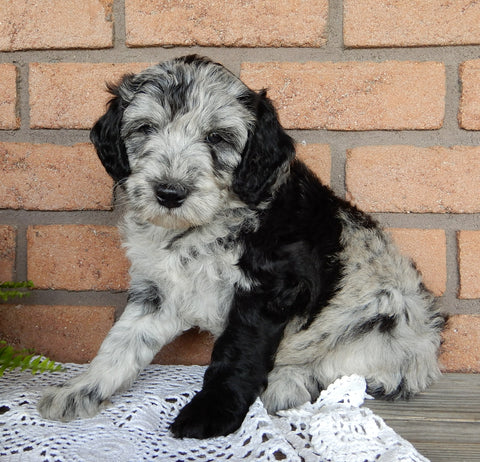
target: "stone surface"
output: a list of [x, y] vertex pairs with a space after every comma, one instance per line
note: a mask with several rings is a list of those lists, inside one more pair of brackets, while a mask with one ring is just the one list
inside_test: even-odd
[[460, 280], [459, 298], [464, 299], [473, 299], [480, 298], [480, 231], [463, 230], [459, 232], [457, 236], [458, 244], [458, 260]]
[[0, 130], [7, 129], [17, 129], [20, 125], [20, 120], [17, 114], [17, 68], [14, 64], [10, 64], [0, 64]]
[[16, 231], [15, 227], [6, 225], [0, 225], [0, 282], [10, 281], [14, 281], [15, 269], [16, 247]]
[[115, 308], [106, 306], [66, 306], [44, 305], [0, 305], [0, 338], [19, 349], [26, 348], [31, 349], [37, 354], [45, 355], [54, 361], [63, 362], [85, 363], [92, 360], [113, 324]]
[[329, 145], [315, 144], [304, 144], [300, 143], [296, 145], [297, 151], [297, 155], [299, 159], [306, 163], [308, 167], [314, 171], [314, 172], [325, 185], [330, 185], [331, 177], [331, 158]]
[[91, 144], [77, 144], [73, 146], [62, 146], [51, 144], [10, 143], [0, 143], [0, 173], [2, 177], [0, 184], [0, 208], [35, 210], [109, 210], [112, 206], [112, 181], [103, 168]]
[[468, 130], [480, 130], [480, 60], [471, 60], [463, 63], [460, 67], [460, 77], [462, 85], [461, 98], [458, 119], [461, 127]]
[[433, 230], [417, 229], [393, 228], [388, 230], [401, 251], [415, 262], [417, 268], [422, 274], [424, 282], [427, 288], [432, 291], [434, 295], [439, 296], [443, 295], [446, 289], [447, 274], [446, 261], [446, 238], [444, 230], [434, 229]]
[[113, 0], [38, 0], [34, 1], [26, 0], [4, 0], [0, 9], [0, 51], [9, 51], [35, 49], [68, 48], [104, 48], [113, 46], [113, 23], [112, 10]]
[[56, 128], [87, 129], [91, 128], [97, 119], [105, 112], [107, 103], [112, 97], [107, 91], [106, 83], [118, 83], [125, 73], [135, 73], [148, 67], [147, 63], [30, 63], [29, 85], [30, 107], [30, 128]]
[[455, 315], [450, 317], [445, 331], [443, 335], [444, 342], [442, 346], [442, 353], [440, 359], [443, 370], [447, 372], [480, 373], [480, 315]]
[[60, 289], [76, 291], [89, 290], [97, 291], [116, 290], [126, 290], [128, 286], [128, 262], [123, 251], [117, 229], [115, 227], [95, 225], [49, 225], [45, 226], [30, 226], [27, 231], [28, 247], [28, 279], [34, 281], [36, 289]]
[[155, 363], [161, 364], [202, 365], [209, 365], [211, 353], [213, 346], [213, 338], [208, 332], [201, 332], [196, 329], [192, 329], [182, 335], [169, 344], [163, 347], [161, 351], [157, 354], [153, 361]]
[[420, 147], [398, 146], [364, 146], [349, 150], [347, 154], [346, 177], [347, 197], [362, 209], [370, 212], [461, 213], [480, 213], [480, 195], [471, 193], [477, 190], [480, 183], [480, 147], [473, 146], [437, 147]]
[[258, 0], [254, 1], [234, 0], [227, 2], [220, 0], [198, 0], [194, 2], [182, 2], [166, 0], [160, 2], [152, 0], [125, 0], [126, 20], [126, 41], [128, 46], [149, 46], [153, 45], [170, 46], [178, 45], [183, 46], [262, 47], [319, 47], [326, 43], [328, 0], [311, 0], [307, 2], [300, 0]]
[[348, 47], [395, 47], [437, 45], [459, 45], [480, 44], [480, 2], [469, 0], [402, 0], [398, 1], [372, 0], [344, 0], [344, 19], [343, 26], [344, 44]]
[[284, 62], [255, 63], [243, 62], [241, 70], [241, 77], [247, 85], [256, 90], [267, 88], [269, 97], [273, 99], [279, 112], [279, 116], [284, 127], [291, 129], [370, 130], [439, 129], [443, 124], [445, 101], [445, 64], [438, 62], [387, 61], [382, 63], [370, 62], [308, 62], [304, 63]]

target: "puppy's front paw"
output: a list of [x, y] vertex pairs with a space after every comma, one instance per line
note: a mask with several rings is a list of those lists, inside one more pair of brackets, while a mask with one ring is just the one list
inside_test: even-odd
[[241, 409], [234, 409], [235, 398], [222, 399], [214, 393], [202, 390], [182, 409], [170, 428], [175, 437], [182, 438], [187, 437], [203, 439], [211, 437], [227, 435], [232, 432], [238, 429], [242, 423], [248, 409], [244, 411]]
[[101, 398], [97, 387], [91, 387], [85, 386], [81, 387], [69, 385], [68, 382], [62, 386], [48, 388], [43, 395], [38, 404], [37, 409], [44, 418], [52, 420], [56, 420], [65, 422], [80, 418], [92, 417], [98, 413], [101, 408], [105, 407], [107, 403]]

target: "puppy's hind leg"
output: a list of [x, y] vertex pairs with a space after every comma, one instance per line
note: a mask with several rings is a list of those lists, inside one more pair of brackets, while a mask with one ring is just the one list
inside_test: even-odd
[[276, 366], [270, 373], [268, 377], [268, 385], [261, 398], [265, 406], [269, 413], [273, 414], [280, 410], [298, 407], [306, 402], [316, 399], [319, 395], [318, 383], [314, 380], [307, 366], [286, 365], [284, 366]]
[[38, 405], [38, 410], [44, 418], [63, 421], [68, 421], [78, 418], [92, 417], [103, 407], [107, 404], [109, 399], [117, 390], [129, 387], [140, 371], [150, 362], [161, 347], [172, 340], [182, 329], [182, 323], [174, 314], [163, 311], [144, 313], [141, 307], [134, 303], [128, 303], [124, 313], [111, 330], [101, 346], [99, 352], [85, 373], [68, 381], [62, 385], [47, 389], [43, 395]]

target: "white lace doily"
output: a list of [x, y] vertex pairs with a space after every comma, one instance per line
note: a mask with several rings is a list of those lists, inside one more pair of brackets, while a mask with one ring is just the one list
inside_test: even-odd
[[278, 417], [268, 415], [259, 398], [252, 406], [241, 428], [232, 435], [204, 440], [174, 439], [167, 429], [179, 411], [201, 386], [205, 368], [198, 366], [149, 366], [140, 376], [130, 391], [113, 396], [112, 406], [93, 418], [65, 423], [48, 421], [41, 418], [35, 407], [43, 389], [51, 385], [58, 384], [84, 370], [86, 366], [67, 364], [65, 373], [47, 373], [34, 376], [26, 372], [7, 372], [0, 379], [0, 461], [84, 461], [119, 462], [154, 461], [272, 461], [285, 460], [289, 462], [302, 461], [362, 462], [366, 461], [395, 462], [400, 461], [429, 462], [370, 410], [360, 407], [366, 397], [364, 379], [357, 376], [344, 377], [325, 390], [314, 404], [308, 403], [299, 408], [280, 412]]

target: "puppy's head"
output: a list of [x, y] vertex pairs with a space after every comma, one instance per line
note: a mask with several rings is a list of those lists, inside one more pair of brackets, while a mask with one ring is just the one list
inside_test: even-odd
[[106, 113], [97, 122], [91, 132], [91, 139], [105, 168], [115, 181], [124, 186], [130, 206], [141, 219], [164, 227], [185, 228], [207, 224], [226, 210], [243, 206], [256, 207], [270, 198], [286, 173], [294, 152], [292, 141], [280, 126], [275, 110], [264, 92], [255, 93], [221, 65], [197, 56], [188, 56], [156, 65], [136, 75], [126, 75], [118, 86], [109, 88], [113, 96]]

